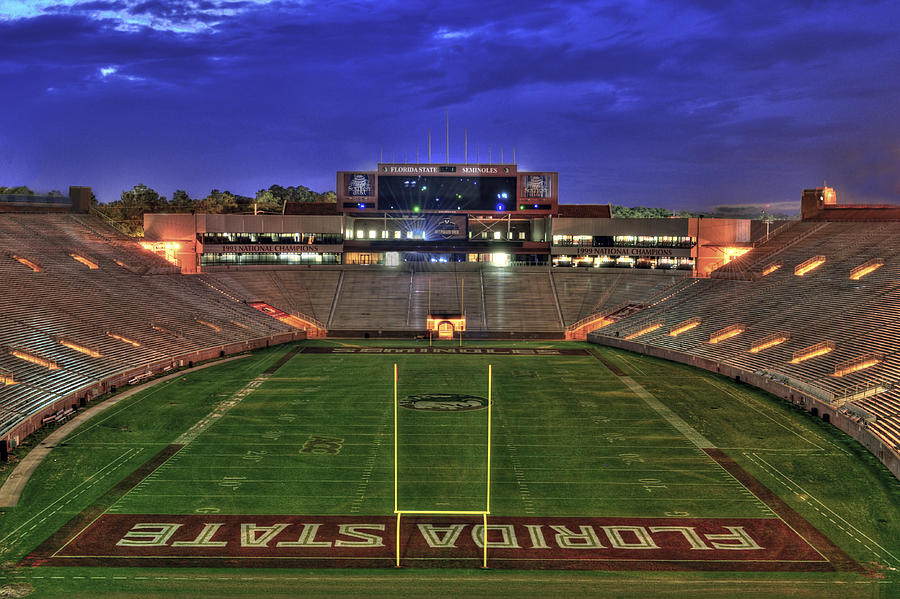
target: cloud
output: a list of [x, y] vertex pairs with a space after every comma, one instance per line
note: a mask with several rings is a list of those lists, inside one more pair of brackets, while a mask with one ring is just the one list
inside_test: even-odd
[[[514, 146], [531, 167], [559, 170], [562, 201], [596, 201], [691, 208], [718, 204], [793, 201], [801, 189], [826, 178], [866, 199], [888, 198], [900, 192], [890, 167], [900, 122], [892, 103], [900, 93], [896, 72], [900, 45], [892, 30], [900, 9], [892, 3], [804, 2], [610, 2], [462, 1], [457, 3], [380, 1], [282, 2], [207, 0], [104, 0], [55, 2], [0, 2], [0, 71], [15, 94], [0, 113], [0, 129], [19, 141], [17, 169], [32, 162], [35, 181], [63, 188], [75, 178], [101, 188], [101, 198], [118, 197], [117, 187], [155, 179], [163, 194], [180, 187], [199, 195], [215, 187], [246, 193], [273, 183], [304, 184], [324, 190], [334, 185], [334, 170], [372, 165], [380, 150], [425, 154], [425, 128], [434, 128], [434, 149], [442, 148], [443, 109], [451, 106], [453, 158], [462, 158], [462, 128], [468, 129], [471, 150]], [[77, 133], [92, 141], [90, 152], [72, 149]], [[0, 178], [22, 181], [22, 174], [0, 164]], [[64, 139], [57, 150], [33, 140]], [[78, 170], [66, 161], [79, 154]]]

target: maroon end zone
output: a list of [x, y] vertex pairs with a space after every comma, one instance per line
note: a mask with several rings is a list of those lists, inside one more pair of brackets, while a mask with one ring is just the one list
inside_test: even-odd
[[[395, 565], [396, 519], [389, 516], [310, 516], [154, 515], [105, 514], [55, 552], [26, 559], [33, 565], [70, 566], [126, 566], [333, 567], [387, 567]], [[828, 559], [779, 519], [604, 518], [490, 517], [488, 524], [488, 561], [490, 567], [532, 569], [791, 571], [829, 571], [835, 569]], [[404, 566], [479, 567], [482, 559], [482, 528], [479, 517], [404, 517], [401, 526], [401, 559]]]

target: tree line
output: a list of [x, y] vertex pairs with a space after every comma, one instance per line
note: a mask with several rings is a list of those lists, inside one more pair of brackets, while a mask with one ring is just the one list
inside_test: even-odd
[[245, 196], [228, 191], [212, 190], [203, 198], [192, 198], [185, 190], [176, 190], [170, 199], [160, 195], [157, 191], [143, 184], [139, 183], [129, 190], [122, 192], [120, 199], [106, 204], [93, 202], [94, 209], [134, 234], [142, 233], [143, 215], [147, 213], [204, 213], [211, 214], [248, 213], [281, 214], [286, 202], [336, 202], [336, 194], [332, 191], [320, 193], [301, 185], [284, 187], [276, 184], [258, 191], [254, 197]]
[[[8, 194], [15, 195], [27, 195], [32, 196], [37, 194], [27, 186], [16, 186], [8, 187], [0, 186], [0, 195]], [[64, 194], [58, 190], [52, 190], [45, 195], [56, 196], [63, 196]]]
[[[260, 190], [252, 197], [214, 189], [203, 198], [191, 198], [187, 192], [179, 189], [169, 199], [140, 182], [131, 189], [122, 192], [120, 199], [103, 205], [92, 194], [92, 204], [94, 209], [119, 224], [123, 229], [138, 235], [142, 233], [143, 215], [147, 213], [205, 213], [214, 214], [237, 213], [259, 213], [278, 214], [282, 213], [285, 202], [336, 202], [335, 191], [316, 192], [302, 185], [285, 187], [274, 185]], [[724, 217], [729, 218], [752, 218], [768, 220], [792, 218], [785, 214], [772, 214], [742, 206], [738, 207], [717, 207], [716, 211], [708, 213], [639, 206], [635, 207], [612, 205], [612, 218]], [[33, 191], [26, 186], [0, 187], [0, 194], [35, 195]], [[48, 195], [63, 195], [60, 191], [53, 190]]]
[[629, 207], [621, 205], [612, 205], [612, 214], [613, 218], [653, 218], [686, 217], [699, 217], [701, 213], [686, 211], [682, 210], [674, 211], [663, 208], [656, 208], [639, 206], [633, 207]]
[[635, 207], [630, 207], [618, 205], [612, 205], [612, 218], [667, 218], [671, 217], [686, 218], [708, 217], [717, 218], [751, 219], [758, 220], [788, 220], [794, 217], [788, 214], [767, 212], [764, 207], [757, 205], [724, 205], [716, 206], [712, 212], [699, 212], [682, 210], [674, 211], [663, 208], [656, 208], [639, 206]]

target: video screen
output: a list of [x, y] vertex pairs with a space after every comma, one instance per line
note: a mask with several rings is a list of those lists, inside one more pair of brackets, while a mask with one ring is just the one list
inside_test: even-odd
[[378, 205], [380, 210], [394, 210], [408, 212], [431, 211], [451, 212], [456, 211], [516, 211], [516, 187], [517, 181], [515, 177], [451, 177], [413, 176], [380, 176], [378, 180]]

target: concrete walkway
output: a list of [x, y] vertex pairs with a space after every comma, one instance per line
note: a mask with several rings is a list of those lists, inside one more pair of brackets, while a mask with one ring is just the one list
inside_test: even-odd
[[178, 371], [129, 389], [103, 402], [79, 411], [77, 415], [52, 433], [42, 442], [27, 454], [8, 477], [0, 489], [0, 507], [16, 507], [21, 494], [34, 471], [56, 445], [83, 423], [101, 414], [111, 407], [132, 396], [156, 385], [189, 373], [235, 360], [248, 357], [248, 354], [231, 357], [197, 366], [193, 368]]

